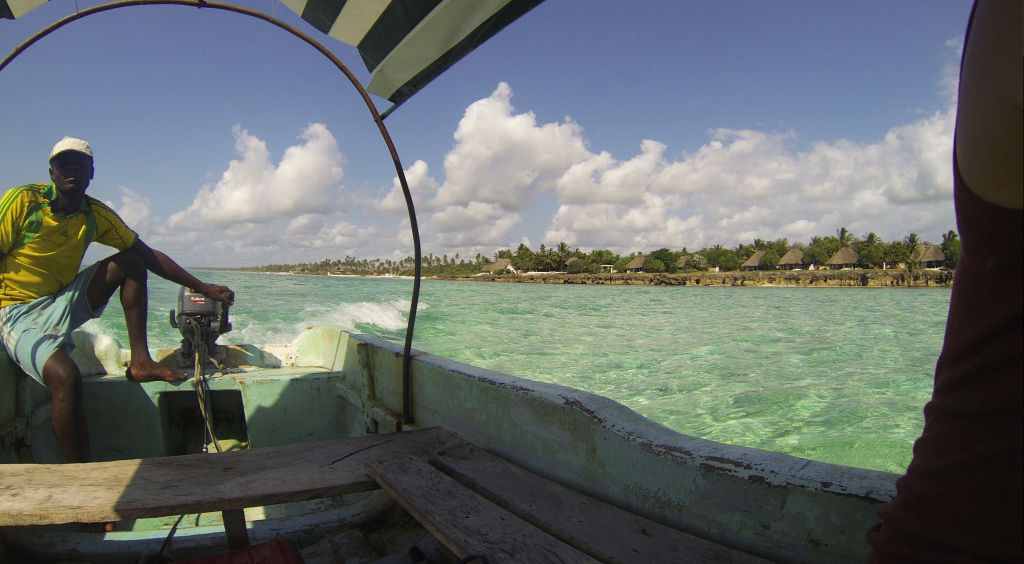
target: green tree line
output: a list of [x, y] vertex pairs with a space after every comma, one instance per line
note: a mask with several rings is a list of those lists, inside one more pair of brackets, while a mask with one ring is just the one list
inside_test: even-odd
[[[801, 268], [821, 268], [843, 247], [850, 247], [858, 254], [857, 266], [863, 268], [898, 268], [901, 264], [913, 270], [919, 261], [913, 260], [924, 250], [924, 243], [915, 232], [900, 239], [886, 241], [873, 232], [858, 238], [844, 227], [838, 230], [835, 235], [811, 237], [808, 244], [797, 242], [791, 244], [786, 238], [770, 241], [759, 239], [731, 248], [716, 245], [695, 250], [661, 248], [647, 254], [619, 255], [605, 248], [587, 252], [571, 248], [564, 242], [552, 247], [541, 244], [537, 252], [522, 243], [514, 251], [510, 248], [498, 250], [492, 258], [479, 254], [472, 258], [462, 258], [457, 252], [453, 256], [429, 254], [422, 259], [422, 275], [477, 275], [495, 260], [508, 259], [515, 270], [522, 272], [598, 273], [608, 269], [608, 265], [617, 272], [623, 272], [639, 256], [643, 257], [638, 271], [652, 273], [669, 273], [703, 271], [716, 268], [721, 271], [736, 271], [758, 251], [764, 251], [759, 260], [759, 268], [767, 270], [774, 269], [791, 249], [800, 249], [803, 253]], [[240, 269], [255, 272], [283, 272], [318, 275], [335, 274], [373, 275], [391, 274], [408, 275], [413, 274], [414, 260], [411, 256], [400, 260], [363, 259], [347, 256], [342, 260], [325, 259], [316, 263], [274, 264]], [[960, 255], [960, 241], [956, 231], [948, 230], [939, 246], [946, 258], [945, 266], [955, 269]]]

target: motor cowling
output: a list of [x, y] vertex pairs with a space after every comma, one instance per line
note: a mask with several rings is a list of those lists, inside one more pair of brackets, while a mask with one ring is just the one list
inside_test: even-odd
[[216, 341], [219, 335], [230, 332], [232, 328], [229, 318], [229, 306], [221, 302], [211, 299], [192, 289], [182, 286], [179, 290], [177, 301], [177, 308], [170, 311], [170, 325], [179, 330], [182, 336], [182, 358], [191, 359], [194, 354], [194, 343], [201, 341], [206, 345], [207, 350], [212, 352]]

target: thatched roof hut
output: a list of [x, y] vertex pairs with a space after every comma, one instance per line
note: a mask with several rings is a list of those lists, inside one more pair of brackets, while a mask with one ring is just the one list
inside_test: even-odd
[[755, 251], [753, 255], [740, 266], [745, 270], [760, 270], [760, 260], [766, 252], [762, 250], [760, 251]]
[[509, 268], [511, 264], [510, 260], [505, 258], [501, 258], [492, 263], [485, 266], [481, 269], [482, 272], [499, 273]]
[[946, 261], [946, 257], [939, 246], [925, 242], [920, 245], [913, 259], [916, 263], [925, 268], [936, 268], [942, 265]]
[[567, 266], [572, 263], [578, 260], [580, 260], [576, 257], [571, 257], [567, 259], [565, 263], [566, 265]]
[[831, 269], [854, 268], [859, 260], [859, 254], [851, 247], [841, 247], [825, 264]]
[[690, 257], [690, 255], [684, 255], [679, 257], [675, 264], [675, 268], [679, 269], [684, 268], [686, 264]]
[[778, 265], [781, 270], [791, 270], [803, 267], [803, 256], [804, 254], [802, 249], [794, 247], [789, 250], [780, 260]]
[[643, 254], [639, 254], [626, 265], [626, 272], [637, 272], [642, 270], [645, 258]]

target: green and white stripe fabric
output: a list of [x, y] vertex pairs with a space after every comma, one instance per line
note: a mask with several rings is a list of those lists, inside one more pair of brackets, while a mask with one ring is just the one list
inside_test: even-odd
[[493, 35], [539, 4], [543, 0], [281, 0], [284, 4], [320, 31], [358, 48], [371, 77], [367, 91], [400, 104]]
[[[357, 48], [372, 76], [366, 90], [399, 105], [482, 43], [544, 0], [281, 0], [285, 5], [318, 30]], [[47, 0], [0, 0], [0, 18], [18, 18]]]
[[45, 3], [48, 0], [0, 0], [0, 19], [14, 19], [22, 16]]

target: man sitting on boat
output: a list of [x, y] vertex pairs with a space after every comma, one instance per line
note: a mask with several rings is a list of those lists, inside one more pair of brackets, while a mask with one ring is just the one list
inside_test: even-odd
[[[10, 357], [31, 377], [50, 388], [52, 402], [51, 419], [55, 434], [68, 462], [89, 462], [90, 450], [82, 401], [83, 388], [81, 372], [68, 354], [74, 347], [70, 333], [90, 319], [98, 318], [115, 290], [120, 290], [120, 300], [124, 310], [132, 358], [125, 376], [132, 381], [183, 381], [187, 377], [155, 362], [149, 354], [146, 331], [147, 301], [147, 270], [173, 282], [197, 290], [209, 298], [231, 305], [234, 296], [227, 287], [204, 284], [162, 253], [147, 246], [107, 205], [85, 194], [94, 173], [92, 150], [84, 140], [66, 137], [55, 145], [50, 156], [50, 184], [29, 184], [9, 190], [0, 201], [0, 336]], [[79, 272], [85, 251], [93, 241], [115, 248], [117, 253]]]

